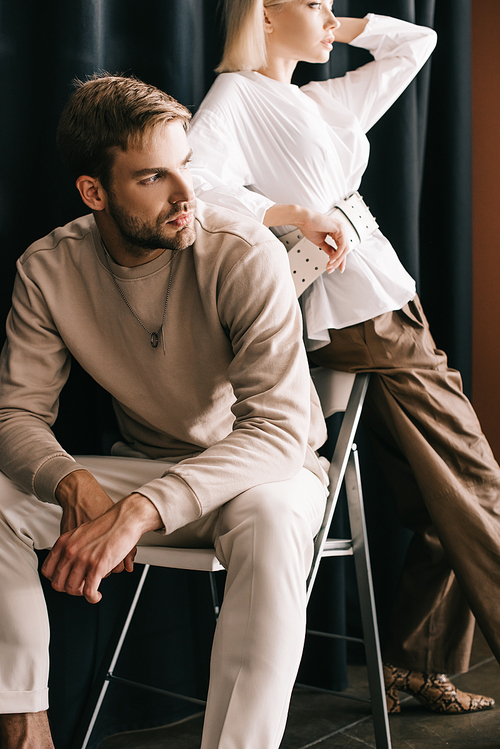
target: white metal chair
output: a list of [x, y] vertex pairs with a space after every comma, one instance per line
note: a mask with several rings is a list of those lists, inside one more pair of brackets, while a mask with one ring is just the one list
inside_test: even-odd
[[[357, 447], [354, 440], [369, 382], [370, 373], [351, 374], [318, 367], [312, 370], [312, 375], [322, 406], [325, 418], [339, 412], [344, 412], [329, 470], [330, 488], [323, 522], [315, 541], [315, 549], [312, 566], [307, 582], [307, 595], [309, 600], [321, 560], [327, 557], [353, 556], [357, 581], [362, 625], [364, 638], [343, 637], [334, 633], [320, 632], [308, 629], [308, 634], [328, 638], [346, 639], [364, 643], [375, 739], [377, 749], [391, 749], [391, 742], [374, 596], [362, 494], [361, 480]], [[351, 539], [329, 539], [328, 534], [343, 482], [346, 490], [351, 535]], [[344, 696], [331, 690], [320, 689], [324, 691]], [[351, 699], [365, 700], [351, 695]]]
[[[354, 375], [317, 368], [312, 373], [326, 418], [336, 412], [345, 412], [329, 470], [330, 488], [324, 519], [315, 541], [314, 557], [307, 583], [307, 599], [309, 599], [321, 560], [326, 557], [353, 555], [358, 585], [364, 640], [356, 640], [365, 643], [368, 677], [377, 749], [391, 749], [391, 744], [386, 704], [379, 642], [365, 526], [358, 458], [354, 439], [368, 385], [369, 374]], [[189, 549], [141, 546], [134, 561], [145, 565], [126, 619], [85, 731], [80, 733], [74, 746], [86, 749], [109, 685], [114, 681], [137, 686], [204, 706], [204, 701], [144, 685], [116, 676], [114, 671], [150, 566], [203, 571], [209, 572], [215, 619], [219, 610], [214, 573], [223, 569], [216, 557], [213, 549]], [[352, 539], [328, 539], [328, 532], [344, 478], [345, 480]], [[311, 635], [336, 638], [340, 635], [307, 630]]]
[[104, 675], [101, 686], [94, 690], [83, 716], [83, 728], [78, 729], [71, 749], [85, 749], [88, 745], [108, 688], [112, 682], [133, 686], [169, 697], [173, 697], [205, 707], [206, 701], [139, 683], [116, 675], [115, 669], [146, 580], [151, 567], [160, 567], [174, 569], [208, 572], [215, 620], [219, 613], [219, 601], [214, 573], [225, 570], [216, 557], [214, 548], [183, 548], [152, 546], [139, 546], [134, 562], [145, 566], [144, 567], [120, 633], [111, 656], [103, 671]]

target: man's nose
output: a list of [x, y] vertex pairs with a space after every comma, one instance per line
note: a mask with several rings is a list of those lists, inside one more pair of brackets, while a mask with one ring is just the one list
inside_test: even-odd
[[185, 169], [176, 173], [174, 183], [171, 187], [171, 190], [169, 198], [169, 202], [173, 204], [181, 202], [189, 202], [194, 200], [195, 196], [192, 184], [192, 179], [189, 170]]

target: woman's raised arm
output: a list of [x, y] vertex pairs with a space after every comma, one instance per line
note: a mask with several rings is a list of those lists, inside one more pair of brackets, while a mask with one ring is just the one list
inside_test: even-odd
[[368, 22], [368, 18], [336, 17], [340, 24], [340, 25], [334, 32], [336, 42], [349, 43], [363, 32]]

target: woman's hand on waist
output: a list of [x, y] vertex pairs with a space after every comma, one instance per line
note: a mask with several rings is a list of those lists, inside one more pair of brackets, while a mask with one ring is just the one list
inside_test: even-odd
[[[269, 227], [274, 226], [289, 225], [296, 226], [308, 240], [323, 250], [330, 257], [326, 268], [329, 274], [338, 267], [342, 273], [345, 268], [348, 249], [347, 238], [341, 221], [333, 217], [296, 205], [285, 205], [275, 204], [268, 209], [264, 218], [264, 224]], [[327, 242], [327, 238], [331, 238], [335, 244], [335, 246]]]

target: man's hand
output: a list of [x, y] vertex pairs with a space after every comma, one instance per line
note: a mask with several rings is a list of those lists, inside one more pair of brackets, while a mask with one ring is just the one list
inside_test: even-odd
[[142, 495], [136, 493], [119, 501], [97, 518], [61, 535], [43, 564], [42, 572], [52, 583], [52, 587], [57, 591], [85, 597], [90, 603], [97, 603], [102, 597], [98, 589], [102, 579], [106, 577], [113, 571], [132, 571], [136, 544], [139, 539], [146, 531], [158, 529], [162, 524], [160, 516], [152, 502]]
[[[114, 503], [91, 473], [83, 469], [79, 469], [69, 474], [60, 481], [56, 489], [56, 497], [63, 509], [63, 513], [60, 525], [61, 534], [74, 530], [83, 524], [96, 519], [109, 509], [114, 506]], [[120, 573], [126, 568], [125, 562], [121, 561], [111, 572]], [[132, 565], [135, 554], [135, 548], [130, 560]]]
[[69, 474], [60, 481], [56, 489], [55, 495], [63, 510], [63, 514], [61, 522], [61, 534], [75, 529], [81, 525], [98, 517], [108, 510], [114, 503], [91, 473], [83, 469], [79, 469]]
[[[298, 227], [303, 235], [317, 246], [327, 253], [329, 260], [327, 264], [327, 270], [329, 274], [339, 267], [341, 274], [345, 269], [348, 244], [343, 225], [338, 219], [297, 205], [285, 205], [275, 204], [268, 209], [264, 218], [264, 224], [269, 227], [273, 226], [290, 225]], [[326, 241], [329, 236], [335, 242], [336, 248]]]

